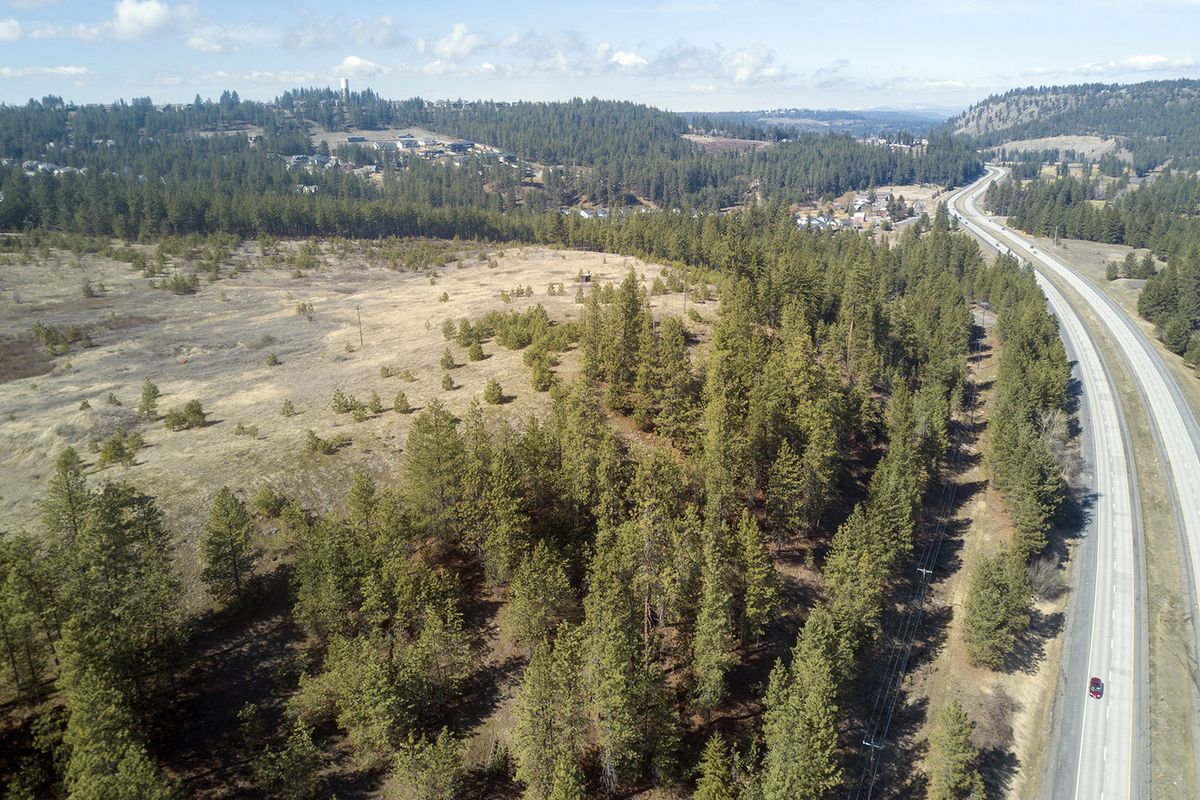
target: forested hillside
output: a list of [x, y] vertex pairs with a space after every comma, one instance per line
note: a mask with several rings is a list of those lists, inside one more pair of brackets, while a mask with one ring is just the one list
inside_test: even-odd
[[1149, 249], [1167, 264], [1159, 271], [1149, 255], [1140, 262], [1131, 255], [1123, 264], [1110, 264], [1109, 278], [1148, 279], [1139, 298], [1138, 313], [1155, 324], [1166, 346], [1195, 366], [1200, 366], [1200, 178], [1190, 174], [1170, 173], [1108, 202], [1095, 203], [1096, 183], [1067, 176], [1053, 181], [1005, 182], [991, 185], [984, 200], [995, 213], [1007, 216], [1011, 225], [1036, 235], [1076, 238]]
[[[270, 229], [540, 241], [677, 262], [673, 280], [718, 289], [722, 306], [702, 365], [688, 356], [686, 320], [653, 321], [636, 275], [586, 296], [579, 322], [555, 326], [536, 313], [462, 321], [456, 335], [464, 347], [487, 341], [521, 350], [552, 387], [555, 352], [574, 346], [581, 356], [580, 378], [556, 389], [550, 416], [515, 428], [485, 426], [476, 411], [459, 420], [433, 401], [411, 422], [398, 484], [380, 485], [360, 474], [338, 511], [257, 495], [252, 508], [233, 491], [220, 491], [208, 513], [200, 555], [213, 601], [236, 609], [248, 593], [269, 591], [253, 579], [252, 511], [278, 530], [292, 620], [306, 635], [303, 654], [276, 669], [282, 719], [247, 705], [228, 760], [264, 795], [299, 797], [323, 794], [323, 771], [339, 751], [362, 778], [451, 798], [469, 782], [488, 791], [517, 786], [546, 799], [697, 784], [724, 797], [735, 791], [771, 799], [821, 797], [841, 784], [859, 681], [881, 635], [887, 601], [913, 547], [927, 491], [936, 484], [963, 394], [971, 322], [967, 297], [987, 297], [1000, 309], [1013, 353], [1002, 375], [1009, 393], [994, 455], [1022, 522], [1013, 564], [1042, 549], [1062, 491], [1034, 425], [1065, 396], [1054, 327], [1028, 274], [1006, 260], [988, 268], [970, 238], [949, 232], [944, 209], [929, 230], [913, 225], [894, 247], [866, 237], [800, 232], [784, 209], [760, 208], [729, 215], [643, 214], [612, 222], [428, 204], [391, 197], [270, 195], [254, 185], [171, 218], [183, 195], [159, 179], [118, 184], [164, 201], [162, 216], [130, 215], [128, 231], [155, 235], [147, 219], [236, 233]], [[0, 568], [4, 630], [16, 707], [28, 722], [15, 781], [34, 797], [62, 789], [70, 796], [172, 797], [176, 784], [155, 759], [193, 623], [181, 605], [171, 541], [154, 499], [91, 472], [88, 462], [67, 450], [48, 485], [42, 526], [5, 539]], [[511, 609], [503, 636], [525, 655], [512, 735], [484, 773], [463, 772], [464, 711], [492, 677], [481, 661], [470, 612], [494, 592]], [[29, 181], [25, 225], [113, 232], [113, 208], [139, 209], [126, 193], [123, 206], [88, 205], [73, 191], [105, 186], [100, 171]], [[256, 155], [244, 145], [209, 139], [213, 159], [159, 166], [199, 192], [204, 176], [236, 188]], [[804, 554], [819, 591], [811, 594], [782, 579], [775, 561], [783, 553]], [[766, 686], [734, 678], [778, 655]], [[749, 707], [760, 724], [710, 726], [709, 721]], [[652, 438], [633, 440], [608, 421], [626, 418]], [[147, 142], [146, 165], [164, 154]]]
[[1115, 84], [1095, 84], [1023, 88], [990, 97], [950, 120], [948, 126], [955, 132], [971, 136], [982, 146], [997, 146], [1009, 141], [1064, 135], [1096, 135], [1107, 138], [1117, 138], [1133, 153], [1134, 167], [1141, 175], [1169, 160], [1178, 168], [1200, 165], [1200, 80], [1170, 80], [1123, 85]]
[[[46, 226], [89, 232], [145, 233], [229, 230], [298, 233], [301, 227], [346, 233], [346, 222], [332, 222], [343, 213], [362, 215], [362, 200], [405, 200], [435, 207], [536, 211], [584, 201], [594, 205], [623, 206], [645, 201], [662, 208], [711, 210], [761, 201], [800, 202], [880, 185], [919, 181], [953, 186], [975, 177], [982, 166], [965, 139], [934, 136], [927, 149], [899, 150], [864, 144], [846, 136], [806, 135], [759, 152], [706, 155], [679, 135], [686, 127], [681, 117], [634, 104], [595, 100], [560, 103], [491, 104], [430, 104], [418, 99], [392, 103], [365, 91], [344, 104], [332, 91], [312, 91], [284, 95], [274, 104], [248, 103], [227, 92], [220, 100], [156, 109], [146, 99], [109, 106], [70, 107], [57, 98], [0, 109], [0, 157], [11, 159], [7, 175], [10, 202], [0, 205], [0, 223], [7, 227]], [[541, 186], [523, 184], [521, 173], [485, 151], [468, 158], [464, 169], [353, 145], [337, 148], [338, 169], [291, 168], [281, 156], [314, 154], [308, 127], [318, 125], [337, 129], [353, 124], [368, 126], [416, 125], [481, 142], [556, 166], [543, 172]], [[383, 187], [347, 172], [360, 164], [384, 169]], [[27, 160], [86, 173], [46, 169], [23, 177]], [[252, 144], [241, 130], [251, 125], [262, 129], [262, 137]], [[282, 225], [270, 220], [277, 213], [293, 221]], [[255, 209], [265, 200], [265, 218]]]

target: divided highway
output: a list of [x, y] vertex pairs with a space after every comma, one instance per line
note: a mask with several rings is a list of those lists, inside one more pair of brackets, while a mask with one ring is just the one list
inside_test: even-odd
[[[1136, 478], [1120, 403], [1096, 343], [1066, 297], [1043, 274], [1034, 248], [981, 216], [974, 201], [1000, 173], [991, 168], [987, 177], [952, 196], [949, 208], [965, 227], [999, 252], [1012, 252], [1039, 267], [1036, 277], [1060, 323], [1060, 331], [1082, 389], [1080, 420], [1083, 428], [1084, 476], [1093, 498], [1084, 541], [1077, 555], [1080, 577], [1072, 603], [1072, 623], [1064, 649], [1063, 671], [1069, 682], [1061, 684], [1059, 746], [1049, 757], [1053, 763], [1052, 783], [1042, 791], [1046, 796], [1082, 800], [1111, 800], [1140, 797], [1144, 774], [1144, 750], [1136, 732], [1144, 730], [1144, 681], [1139, 654], [1145, 635], [1137, 605], [1139, 559], [1135, 547], [1140, 534], [1136, 498]], [[1088, 698], [1088, 679], [1094, 675], [1104, 682], [1103, 698]]]

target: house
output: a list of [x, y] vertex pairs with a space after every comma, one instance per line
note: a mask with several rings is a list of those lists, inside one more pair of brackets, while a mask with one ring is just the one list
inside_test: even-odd
[[446, 145], [446, 149], [450, 152], [456, 154], [463, 154], [469, 151], [473, 146], [472, 142], [463, 141], [461, 142], [454, 142]]
[[366, 142], [366, 137], [359, 135], [350, 135], [352, 136], [347, 136], [346, 141], [348, 143], [362, 143]]
[[418, 142], [410, 136], [409, 137], [399, 139], [399, 145], [401, 149], [418, 149]]
[[503, 152], [498, 157], [501, 162], [515, 165], [519, 158], [514, 154], [510, 152]]
[[399, 148], [397, 142], [377, 140], [378, 141], [373, 142], [374, 148], [378, 151], [396, 152]]

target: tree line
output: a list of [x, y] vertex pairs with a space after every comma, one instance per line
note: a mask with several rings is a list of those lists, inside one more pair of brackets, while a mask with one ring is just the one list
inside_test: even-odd
[[1111, 281], [1120, 277], [1147, 279], [1138, 300], [1138, 313], [1155, 324], [1159, 337], [1171, 351], [1183, 356], [1192, 366], [1200, 366], [1200, 216], [1200, 179], [1188, 173], [1168, 172], [1103, 204], [1095, 203], [1096, 183], [1067, 176], [1053, 181], [1007, 182], [990, 186], [984, 200], [994, 212], [1006, 215], [1013, 226], [1037, 235], [1053, 235], [1147, 248], [1167, 263], [1161, 271], [1149, 254], [1139, 262], [1131, 253], [1123, 265], [1109, 264], [1108, 277]]

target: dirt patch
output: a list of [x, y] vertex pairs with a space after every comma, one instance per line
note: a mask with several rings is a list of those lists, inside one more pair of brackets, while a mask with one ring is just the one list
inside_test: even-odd
[[709, 136], [694, 134], [683, 134], [682, 138], [696, 144], [705, 154], [719, 154], [731, 152], [738, 152], [772, 146], [772, 143], [766, 141], [714, 136]]
[[1006, 142], [1002, 147], [1009, 152], [1024, 151], [1029, 152], [1055, 149], [1064, 150], [1074, 150], [1082, 154], [1084, 158], [1094, 161], [1107, 154], [1114, 153], [1126, 160], [1131, 160], [1131, 154], [1120, 146], [1116, 139], [1085, 135], [1073, 136], [1064, 135]]
[[0, 383], [43, 375], [51, 371], [54, 366], [54, 361], [38, 343], [31, 337], [0, 342]]

